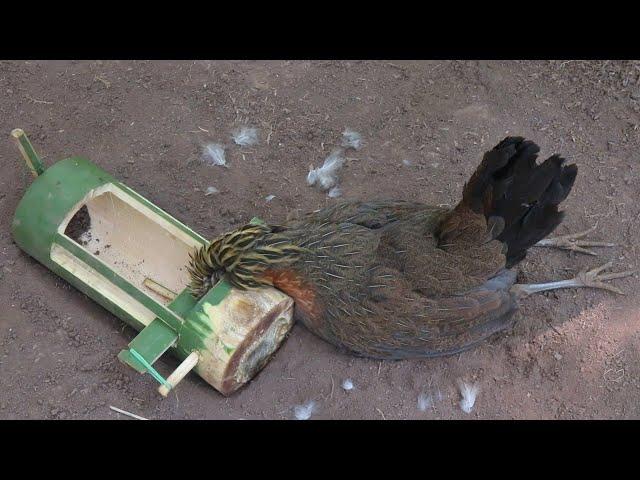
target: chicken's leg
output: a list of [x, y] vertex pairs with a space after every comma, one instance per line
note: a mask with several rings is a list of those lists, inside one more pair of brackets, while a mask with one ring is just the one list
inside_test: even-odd
[[597, 223], [594, 227], [582, 232], [549, 238], [544, 239], [535, 244], [534, 246], [541, 247], [553, 247], [582, 253], [597, 256], [597, 253], [582, 247], [613, 247], [617, 244], [605, 242], [583, 240], [579, 240], [595, 230], [597, 227]]
[[604, 282], [610, 280], [627, 277], [637, 272], [634, 271], [628, 271], [606, 274], [599, 274], [604, 270], [608, 269], [612, 266], [613, 262], [608, 262], [606, 264], [588, 271], [586, 270], [581, 271], [575, 278], [561, 281], [535, 284], [515, 284], [510, 290], [519, 297], [525, 297], [534, 293], [561, 288], [581, 288], [586, 287], [604, 289], [619, 294], [625, 294], [619, 289]]

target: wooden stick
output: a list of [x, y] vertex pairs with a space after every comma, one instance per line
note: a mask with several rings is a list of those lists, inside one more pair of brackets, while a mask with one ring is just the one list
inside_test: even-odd
[[11, 135], [15, 140], [20, 151], [29, 169], [35, 178], [44, 172], [45, 168], [39, 156], [38, 156], [26, 135], [22, 129], [17, 128], [12, 131]]
[[145, 286], [159, 295], [169, 300], [174, 300], [178, 295], [178, 294], [168, 289], [160, 284], [149, 278], [145, 278], [143, 282], [144, 286]]
[[117, 412], [135, 419], [142, 420], [149, 420], [145, 418], [131, 413], [117, 408], [112, 406], [110, 406], [110, 409]]
[[[186, 358], [166, 380], [170, 384], [172, 389], [195, 367], [198, 362], [199, 358], [198, 353], [194, 351]], [[163, 397], [167, 396], [170, 390], [166, 385], [161, 385], [158, 390]]]

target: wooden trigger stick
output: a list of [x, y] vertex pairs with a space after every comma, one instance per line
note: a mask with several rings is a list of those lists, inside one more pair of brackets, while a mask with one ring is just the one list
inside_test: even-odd
[[199, 359], [198, 353], [194, 351], [188, 356], [185, 359], [165, 381], [172, 387], [170, 388], [166, 385], [161, 385], [158, 390], [163, 397], [167, 397], [171, 389], [175, 388], [180, 381], [195, 367]]

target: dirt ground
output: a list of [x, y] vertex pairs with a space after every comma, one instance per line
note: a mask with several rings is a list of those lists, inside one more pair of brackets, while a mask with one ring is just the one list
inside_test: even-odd
[[[343, 198], [362, 199], [389, 197], [452, 205], [457, 201], [463, 184], [488, 149], [508, 134], [525, 135], [541, 146], [541, 157], [559, 153], [580, 166], [575, 188], [564, 205], [568, 216], [556, 233], [577, 232], [598, 224], [591, 238], [616, 242], [618, 247], [597, 249], [599, 257], [535, 248], [520, 266], [522, 280], [529, 282], [569, 278], [582, 269], [614, 260], [617, 271], [639, 267], [640, 206], [637, 201], [640, 186], [640, 62], [385, 61], [161, 62], [130, 61], [0, 62], [0, 233], [0, 419], [126, 419], [109, 409], [110, 405], [153, 419], [291, 419], [295, 406], [315, 401], [312, 419], [578, 419], [640, 418], [640, 284], [637, 276], [614, 281], [627, 295], [587, 289], [547, 292], [524, 300], [515, 327], [469, 352], [447, 358], [417, 361], [383, 362], [347, 357], [297, 325], [269, 365], [246, 387], [227, 399], [192, 374], [166, 399], [159, 398], [153, 378], [137, 375], [115, 358], [137, 332], [22, 252], [11, 240], [10, 224], [16, 207], [31, 178], [8, 134], [16, 126], [24, 129], [48, 164], [71, 155], [85, 156], [207, 238], [242, 224], [254, 216], [277, 222], [291, 212], [312, 210], [338, 201], [305, 184], [309, 165], [320, 165], [348, 127], [362, 134], [364, 147], [350, 152], [341, 179]], [[481, 389], [470, 415], [459, 407], [458, 378], [477, 383]], [[228, 168], [206, 165], [200, 158], [206, 142], [225, 144]], [[251, 147], [234, 146], [229, 133], [241, 124], [259, 128], [259, 143]], [[166, 376], [178, 363], [166, 355], [156, 366]], [[350, 378], [355, 389], [345, 392], [340, 384]], [[209, 185], [221, 190], [217, 195], [204, 195]]]

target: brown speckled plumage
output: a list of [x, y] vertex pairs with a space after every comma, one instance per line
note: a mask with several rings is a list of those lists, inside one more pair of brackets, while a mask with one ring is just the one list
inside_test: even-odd
[[452, 210], [407, 201], [343, 202], [278, 226], [247, 226], [219, 237], [196, 254], [191, 266], [193, 294], [200, 296], [223, 275], [239, 288], [258, 288], [262, 285], [273, 285], [293, 297], [296, 302], [296, 317], [312, 331], [329, 342], [354, 354], [377, 358], [400, 358], [438, 356], [462, 351], [509, 325], [517, 305], [510, 289], [515, 281], [515, 273], [508, 268], [521, 260], [529, 247], [548, 234], [560, 223], [562, 216], [556, 207], [568, 195], [576, 175], [576, 166], [565, 167], [560, 157], [552, 157], [540, 165], [536, 164], [537, 145], [517, 137], [506, 139], [485, 155], [484, 160], [464, 189], [462, 201]]

